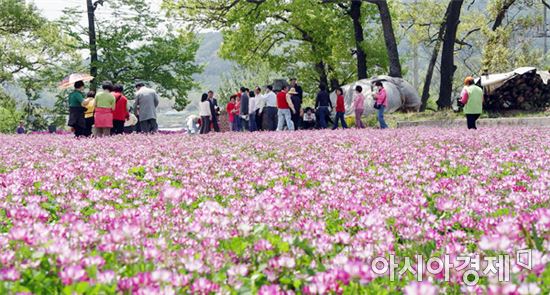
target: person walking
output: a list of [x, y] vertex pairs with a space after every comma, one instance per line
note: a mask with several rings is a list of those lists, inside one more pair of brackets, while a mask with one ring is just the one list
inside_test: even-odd
[[385, 110], [388, 106], [387, 94], [382, 82], [379, 81], [374, 83], [377, 89], [376, 98], [376, 105], [378, 109], [378, 119], [380, 126], [381, 129], [385, 129], [389, 127], [388, 126], [385, 121], [384, 116], [384, 112]]
[[287, 95], [289, 95], [293, 105], [295, 109], [295, 111], [292, 115], [292, 119], [294, 126], [295, 130], [303, 129], [302, 128], [302, 116], [301, 118], [302, 112], [301, 106], [302, 104], [302, 99], [300, 94], [295, 88], [291, 88]]
[[277, 128], [278, 120], [277, 97], [273, 90], [273, 86], [268, 84], [267, 88], [267, 92], [264, 96], [266, 106], [263, 111], [263, 128], [268, 131], [275, 131]]
[[128, 100], [123, 93], [124, 89], [122, 84], [115, 84], [114, 87], [113, 94], [115, 98], [115, 109], [113, 113], [113, 127], [111, 131], [111, 135], [119, 135], [124, 134], [124, 124], [129, 118], [128, 105], [127, 107]]
[[84, 86], [84, 81], [78, 81], [74, 83], [74, 89], [71, 93], [68, 98], [69, 110], [69, 116], [68, 125], [74, 129], [74, 133], [75, 137], [79, 137], [84, 136], [84, 131], [86, 127], [85, 122], [84, 114], [85, 110], [82, 104], [84, 100], [84, 92], [83, 94]]
[[210, 124], [212, 117], [211, 107], [210, 106], [211, 104], [208, 98], [208, 94], [204, 93], [201, 98], [201, 101], [199, 105], [199, 114], [201, 118], [201, 127], [200, 134], [208, 134], [210, 131]]
[[85, 126], [84, 135], [85, 137], [89, 137], [92, 136], [93, 132], [94, 119], [95, 107], [95, 98], [96, 92], [94, 91], [89, 91], [86, 96], [86, 98], [82, 104], [82, 106], [86, 109], [84, 115], [86, 128]]
[[102, 91], [96, 94], [95, 101], [95, 115], [94, 119], [95, 131], [95, 136], [100, 137], [109, 136], [111, 133], [111, 128], [113, 128], [113, 113], [115, 109], [116, 100], [112, 92], [114, 88], [113, 84], [109, 80], [102, 83]]
[[362, 95], [363, 88], [359, 85], [355, 87], [355, 93], [354, 97], [353, 104], [355, 115], [355, 124], [356, 128], [362, 129], [366, 127], [365, 126], [362, 121], [362, 117], [364, 110], [364, 104], [365, 98], [363, 94]]
[[220, 109], [218, 105], [217, 99], [214, 97], [214, 93], [211, 89], [209, 92], [208, 90], [208, 97], [210, 104], [212, 116], [212, 125], [215, 132], [220, 132], [219, 122], [219, 113]]
[[328, 94], [326, 85], [322, 84], [319, 86], [320, 92], [317, 94], [315, 106], [319, 117], [319, 127], [322, 129], [326, 129], [328, 126], [327, 122], [332, 108], [332, 104], [329, 93]]
[[461, 102], [464, 106], [463, 112], [466, 116], [468, 129], [477, 130], [476, 123], [483, 111], [483, 91], [481, 87], [475, 85], [473, 77], [467, 77], [464, 82], [465, 86], [462, 92]]
[[290, 97], [287, 92], [288, 86], [285, 85], [281, 91], [277, 94], [276, 99], [277, 99], [278, 117], [277, 131], [283, 131], [285, 123], [289, 131], [294, 131], [294, 125], [291, 117], [292, 113], [296, 113]]
[[235, 114], [234, 116], [236, 104], [236, 99], [237, 95], [232, 95], [230, 98], [230, 100], [226, 107], [226, 111], [228, 115], [228, 119], [230, 124], [230, 131], [236, 131], [237, 129], [235, 118]]
[[257, 131], [256, 118], [256, 95], [254, 91], [250, 91], [249, 94], [249, 107], [248, 114], [249, 132], [253, 132]]
[[337, 88], [339, 89], [336, 89], [336, 97], [337, 95], [336, 104], [336, 114], [333, 129], [334, 130], [338, 128], [338, 122], [341, 121], [341, 124], [343, 129], [347, 129], [348, 128], [347, 124], [345, 120], [345, 107], [343, 91], [341, 88]]
[[144, 83], [140, 82], [135, 85], [136, 89], [134, 108], [136, 115], [139, 119], [139, 123], [141, 132], [146, 133], [154, 133], [158, 131], [157, 117], [156, 110], [159, 104], [159, 97], [156, 91], [153, 89], [146, 87]]
[[249, 112], [249, 91], [246, 87], [241, 87], [240, 92], [241, 90], [240, 109], [240, 114], [242, 126], [244, 130], [248, 130], [249, 128], [248, 118]]

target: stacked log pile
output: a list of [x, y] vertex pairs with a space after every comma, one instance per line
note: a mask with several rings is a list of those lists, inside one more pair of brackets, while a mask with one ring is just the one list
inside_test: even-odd
[[518, 75], [512, 78], [491, 93], [486, 95], [484, 108], [489, 111], [516, 110], [521, 110], [532, 111], [544, 109], [550, 106], [550, 84], [545, 84], [540, 76], [533, 70], [521, 75]]

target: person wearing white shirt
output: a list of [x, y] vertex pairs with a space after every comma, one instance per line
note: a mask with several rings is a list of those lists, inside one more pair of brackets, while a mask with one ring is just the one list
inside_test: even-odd
[[212, 116], [211, 108], [210, 106], [210, 102], [208, 99], [208, 94], [204, 93], [201, 98], [201, 101], [199, 105], [199, 114], [201, 118], [201, 127], [200, 134], [206, 134], [210, 132], [210, 124]]
[[256, 118], [256, 99], [255, 92], [250, 90], [249, 95], [249, 105], [248, 103], [249, 108], [248, 112], [249, 116], [249, 122], [248, 120], [249, 126], [249, 131], [252, 132], [257, 131]]
[[265, 107], [263, 111], [263, 126], [265, 130], [275, 131], [277, 127], [278, 117], [278, 112], [276, 95], [273, 91], [273, 88], [270, 84], [267, 88], [267, 92], [264, 96], [265, 103]]
[[256, 123], [256, 129], [259, 130], [263, 131], [264, 129], [262, 125], [263, 119], [262, 121], [263, 113], [264, 112], [262, 112], [266, 105], [264, 96], [261, 93], [261, 89], [260, 87], [256, 87], [254, 91], [255, 93], [255, 103]]

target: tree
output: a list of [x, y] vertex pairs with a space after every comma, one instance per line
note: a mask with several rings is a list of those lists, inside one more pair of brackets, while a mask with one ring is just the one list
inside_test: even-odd
[[[66, 10], [65, 15], [61, 22], [70, 30], [69, 34], [78, 40], [78, 49], [88, 49], [94, 40], [97, 47], [97, 62], [91, 61], [92, 68], [97, 67], [96, 81], [109, 80], [126, 85], [125, 89], [131, 89], [134, 83], [139, 80], [152, 83], [163, 96], [175, 101], [174, 108], [178, 110], [184, 109], [188, 102], [187, 97], [189, 91], [197, 86], [191, 75], [202, 72], [202, 66], [195, 64], [195, 55], [199, 45], [195, 34], [175, 28], [178, 23], [174, 20], [168, 21], [157, 13], [153, 12], [146, 0], [106, 0], [93, 2], [95, 12], [103, 10], [111, 12], [109, 17], [96, 14], [95, 29], [97, 33], [96, 39], [88, 35], [88, 29], [79, 25], [79, 19], [75, 19], [73, 15], [78, 15], [74, 9]], [[132, 98], [132, 93], [128, 91], [128, 96]]]
[[[15, 100], [5, 92], [0, 93], [1, 101], [0, 132], [14, 132], [19, 120], [24, 119], [40, 118], [45, 111], [42, 107], [36, 104], [35, 100], [39, 98], [41, 90], [52, 86], [62, 78], [65, 64], [76, 59], [78, 55], [74, 49], [74, 40], [61, 32], [59, 26], [47, 20], [39, 14], [34, 6], [18, 0], [0, 0], [0, 84], [23, 88], [28, 96], [27, 101], [23, 108], [27, 116], [23, 114]], [[41, 126], [31, 124], [27, 121], [27, 126], [32, 128]], [[39, 120], [31, 120], [38, 124]]]
[[74, 57], [76, 53], [71, 49], [72, 41], [68, 36], [62, 34], [58, 26], [39, 15], [33, 5], [17, 0], [0, 0], [0, 53], [0, 83], [9, 81], [13, 82], [19, 77], [23, 75], [29, 76], [50, 68], [59, 66], [63, 61]]
[[8, 96], [0, 88], [0, 133], [13, 133], [17, 127], [19, 122], [22, 118], [22, 113], [17, 110], [16, 103], [14, 99]]
[[398, 49], [397, 42], [394, 31], [393, 25], [392, 18], [388, 4], [387, 0], [367, 0], [368, 2], [375, 3], [378, 8], [383, 29], [384, 37], [385, 42], [390, 65], [389, 72], [389, 76], [396, 77], [402, 77], [402, 72]]
[[236, 93], [242, 86], [253, 87], [257, 86], [262, 87], [269, 85], [276, 79], [280, 77], [278, 74], [271, 71], [268, 65], [263, 62], [253, 69], [240, 66], [236, 66], [229, 72], [222, 75], [222, 82], [220, 87], [218, 90], [218, 105], [226, 105], [229, 101], [230, 96]]
[[[525, 12], [530, 10], [535, 11], [541, 11], [545, 1], [538, 2], [517, 0], [494, 0], [488, 5], [487, 9], [490, 16], [495, 19], [492, 25], [483, 27], [481, 31], [484, 39], [481, 63], [483, 70], [490, 73], [501, 72], [507, 72], [514, 68], [528, 65], [531, 66], [543, 66], [544, 60], [544, 55], [542, 51], [534, 49], [532, 45], [533, 37], [537, 32], [535, 28], [543, 21], [529, 14], [518, 14], [517, 11]], [[511, 17], [505, 17], [511, 15]]]
[[[90, 52], [90, 73], [93, 77], [97, 76], [98, 57], [97, 48], [95, 17], [95, 11], [97, 10], [98, 6], [103, 4], [104, 0], [96, 0], [95, 2], [92, 0], [86, 0], [87, 7], [88, 27], [89, 48]], [[93, 80], [91, 84], [92, 84], [90, 88], [95, 91], [97, 84], [97, 80]]]
[[460, 20], [461, 9], [464, 1], [462, 0], [451, 0], [447, 13], [445, 25], [445, 31], [443, 39], [443, 45], [441, 57], [441, 61], [440, 94], [437, 102], [439, 109], [450, 108], [452, 103], [451, 99], [453, 88], [453, 78], [457, 67], [454, 63], [455, 45], [458, 27]]
[[[357, 79], [360, 80], [368, 78], [367, 59], [365, 48], [365, 44], [362, 14], [362, 5], [363, 1], [357, 0], [349, 1], [349, 5], [344, 2], [338, 2], [337, 4], [344, 12], [344, 13], [350, 17], [352, 22], [356, 47], [353, 51], [356, 57], [357, 67]], [[334, 1], [328, 0], [324, 0], [323, 3], [334, 3]]]
[[[224, 40], [220, 53], [222, 57], [238, 62], [242, 66], [254, 68], [259, 62], [265, 62], [274, 71], [289, 76], [296, 76], [303, 82], [306, 92], [315, 92], [319, 83], [328, 85], [330, 89], [355, 80], [356, 70], [353, 52], [357, 49], [352, 22], [342, 21], [342, 9], [335, 3], [322, 4], [319, 0], [302, 0], [290, 1], [276, 0], [254, 1], [234, 1], [229, 4], [225, 1], [177, 0], [168, 8], [173, 11], [177, 10], [181, 16], [194, 25], [222, 30]], [[387, 66], [387, 58], [383, 49], [383, 41], [375, 30], [365, 30], [365, 38], [371, 46], [365, 48], [368, 56], [373, 56], [368, 61], [367, 66], [379, 65], [383, 68]], [[361, 10], [366, 20], [374, 16], [368, 9]]]

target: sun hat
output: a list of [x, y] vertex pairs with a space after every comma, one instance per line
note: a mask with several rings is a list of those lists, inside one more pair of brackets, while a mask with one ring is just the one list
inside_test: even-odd
[[291, 88], [289, 92], [287, 93], [290, 94], [298, 94], [298, 92], [296, 92], [295, 88]]

